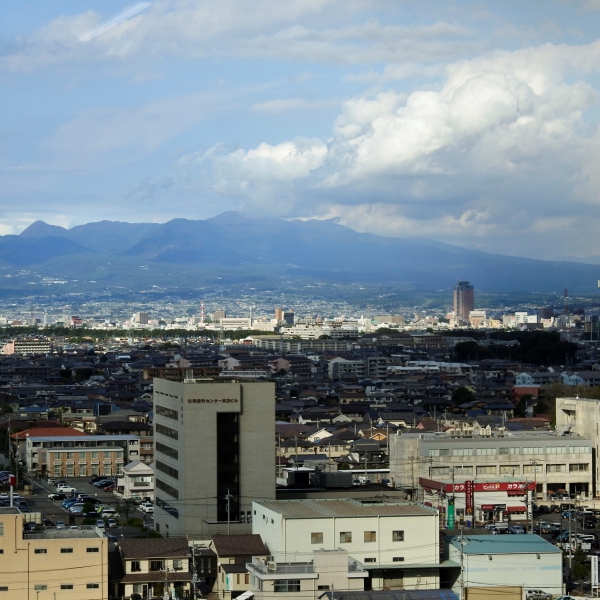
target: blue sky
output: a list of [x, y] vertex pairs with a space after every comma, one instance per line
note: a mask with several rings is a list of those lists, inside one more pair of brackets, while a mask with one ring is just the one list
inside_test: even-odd
[[234, 208], [251, 215], [290, 218], [335, 218], [352, 229], [392, 236], [419, 236], [494, 252], [544, 258], [600, 256], [600, 168], [599, 94], [600, 86], [600, 0], [507, 0], [488, 2], [373, 0], [163, 0], [145, 3], [110, 0], [26, 0], [4, 5], [0, 31], [0, 212], [0, 234], [17, 233], [37, 219], [69, 227], [94, 220], [165, 221], [175, 217], [206, 218]]

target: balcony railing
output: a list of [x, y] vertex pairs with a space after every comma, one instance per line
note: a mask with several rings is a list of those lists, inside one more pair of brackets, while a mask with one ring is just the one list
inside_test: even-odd
[[[247, 565], [249, 567], [262, 574], [268, 575], [269, 574], [299, 574], [316, 573], [313, 562], [306, 562], [288, 563], [278, 562], [271, 560], [264, 561], [256, 558], [252, 563]], [[354, 573], [363, 572], [364, 568], [362, 563], [348, 556], [348, 573]]]

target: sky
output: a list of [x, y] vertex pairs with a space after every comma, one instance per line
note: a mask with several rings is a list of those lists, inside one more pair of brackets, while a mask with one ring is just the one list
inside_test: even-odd
[[0, 34], [0, 234], [17, 234], [36, 219], [67, 227], [94, 221], [164, 222], [174, 218], [205, 219], [233, 209], [255, 217], [335, 219], [354, 230], [395, 237], [420, 237], [496, 253], [551, 259], [600, 256], [600, 0], [501, 0], [478, 2], [447, 0], [163, 0], [129, 3], [118, 0], [24, 0], [3, 5]]

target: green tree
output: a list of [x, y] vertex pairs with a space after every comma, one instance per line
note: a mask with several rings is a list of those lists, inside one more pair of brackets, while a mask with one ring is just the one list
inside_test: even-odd
[[584, 552], [580, 548], [573, 554], [573, 563], [572, 572], [573, 578], [578, 579], [583, 579], [589, 576], [590, 570], [590, 566], [587, 562], [587, 557]]
[[462, 386], [455, 389], [452, 394], [452, 401], [456, 404], [461, 404], [472, 401], [474, 399], [474, 395], [472, 391], [466, 387]]

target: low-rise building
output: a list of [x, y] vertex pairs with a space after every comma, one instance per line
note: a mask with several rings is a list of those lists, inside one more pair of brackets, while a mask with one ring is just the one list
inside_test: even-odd
[[154, 499], [154, 467], [138, 460], [136, 460], [123, 467], [121, 476], [117, 480], [117, 492], [125, 499], [137, 497]]
[[162, 538], [138, 539], [122, 538], [119, 543], [123, 574], [119, 582], [115, 582], [112, 597], [123, 597], [128, 598], [134, 593], [139, 594], [144, 598], [150, 598], [156, 596], [163, 596], [167, 590], [170, 598], [172, 589], [181, 599], [191, 593], [192, 574], [191, 569], [191, 551], [186, 538]]
[[140, 444], [140, 438], [135, 435], [99, 435], [95, 436], [81, 435], [71, 436], [30, 436], [26, 439], [24, 456], [21, 457], [27, 470], [42, 477], [49, 475], [55, 477], [87, 477], [97, 475], [113, 476], [122, 474], [122, 467], [134, 460], [139, 460]]
[[108, 596], [108, 539], [98, 530], [67, 529], [63, 530], [49, 529], [43, 532], [23, 533], [23, 516], [17, 508], [0, 508], [0, 551], [2, 555], [0, 562], [0, 592], [7, 592], [6, 597], [12, 600], [22, 600], [52, 598], [63, 600], [105, 600]]
[[253, 506], [253, 532], [259, 534], [268, 548], [273, 563], [305, 563], [314, 559], [314, 550], [346, 550], [349, 556], [363, 565], [370, 575], [373, 588], [413, 589], [419, 586], [435, 587], [439, 586], [439, 514], [435, 509], [412, 503], [388, 503], [366, 504], [350, 499], [254, 501]]
[[563, 436], [545, 432], [528, 432], [501, 436], [481, 437], [453, 437], [444, 433], [420, 433], [411, 431], [390, 437], [390, 476], [395, 485], [417, 493], [420, 478], [450, 483], [454, 480], [475, 479], [479, 482], [516, 481], [536, 481], [536, 493], [545, 497], [549, 491], [563, 490], [584, 497], [593, 496], [592, 475], [592, 445], [589, 438], [576, 435]]

